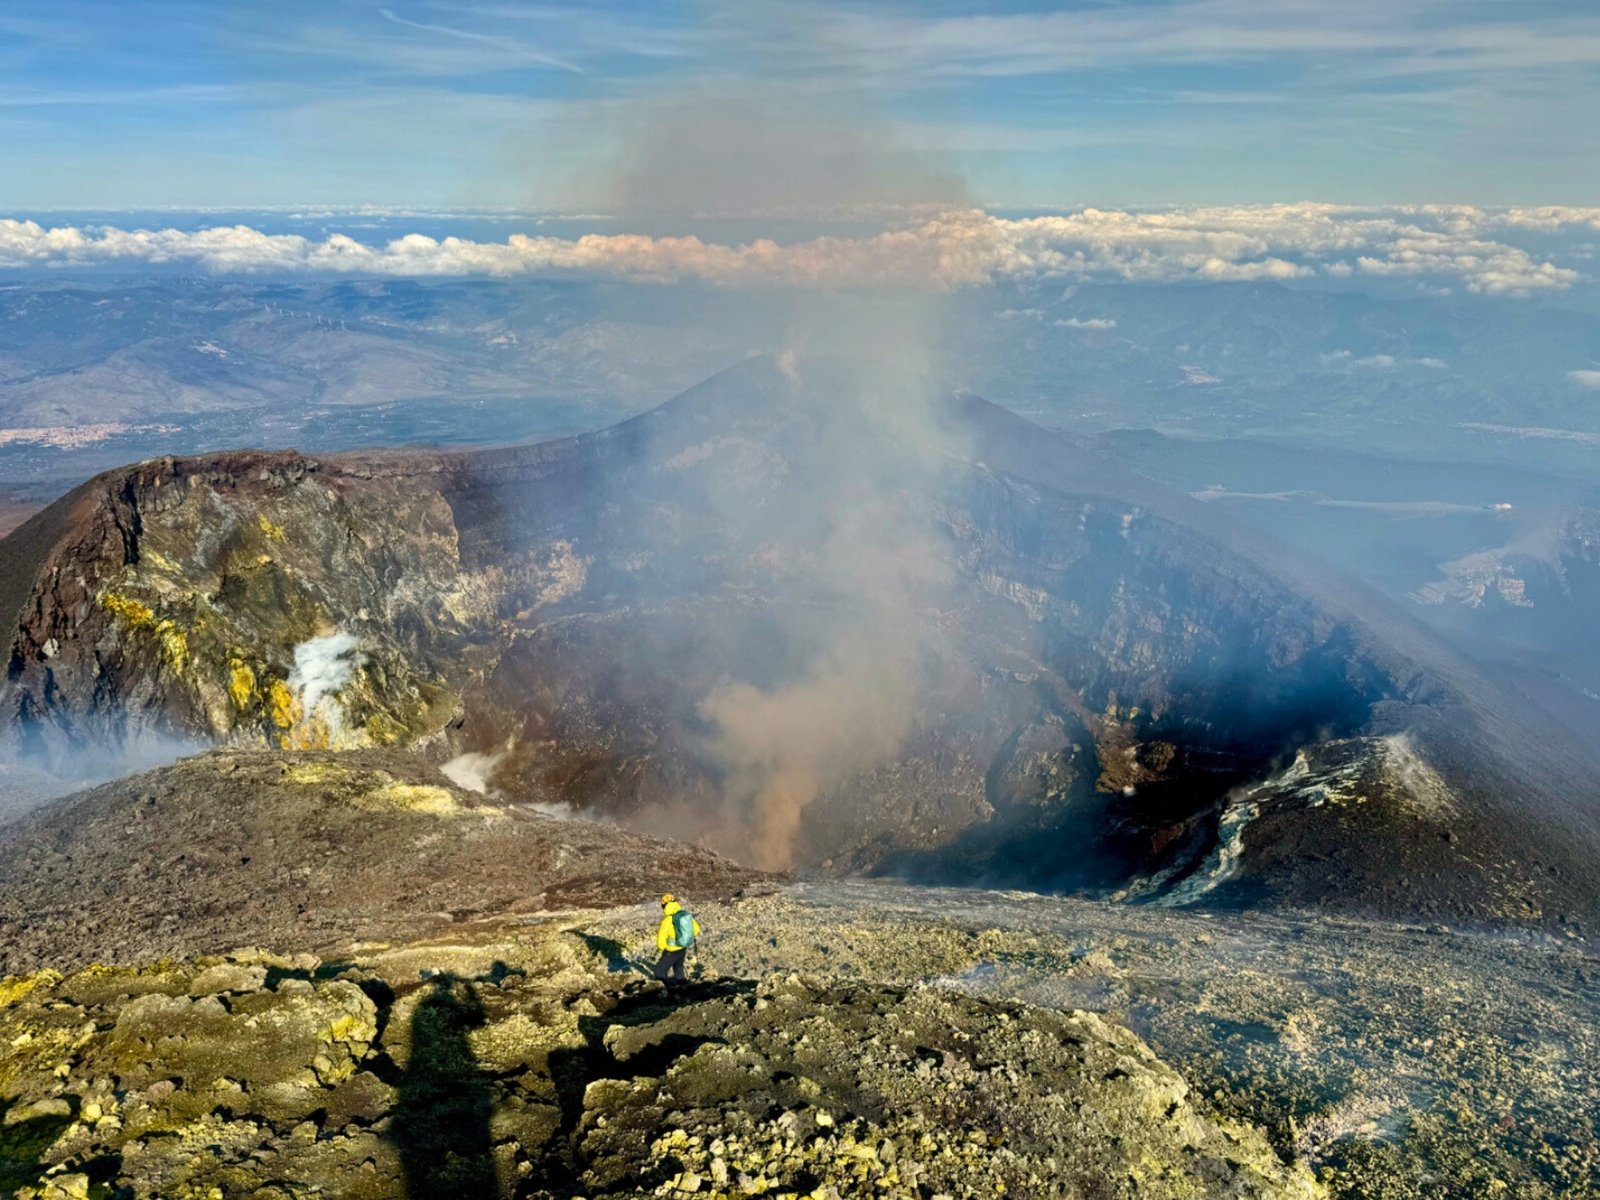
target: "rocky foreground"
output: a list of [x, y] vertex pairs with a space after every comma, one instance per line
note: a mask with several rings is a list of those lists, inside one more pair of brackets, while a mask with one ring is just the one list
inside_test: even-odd
[[[706, 851], [584, 821], [563, 821], [461, 789], [414, 757], [390, 751], [296, 752], [219, 750], [58, 801], [0, 829], [0, 1075], [0, 1195], [65, 1198], [391, 1197], [741, 1195], [937, 1197], [1310, 1196], [1363, 1200], [1595, 1197], [1600, 1189], [1600, 972], [1583, 931], [1488, 933], [1290, 912], [1227, 913], [863, 882], [783, 886]], [[654, 893], [683, 892], [710, 932], [695, 954], [696, 986], [671, 1003], [641, 966], [653, 956]]]
[[[1600, 962], [1582, 937], [1452, 930], [1443, 926], [1337, 919], [1296, 912], [1232, 914], [1101, 903], [1023, 893], [910, 887], [858, 882], [803, 886], [713, 909], [707, 918], [715, 930], [702, 952], [707, 969], [745, 976], [784, 967], [847, 979], [869, 977], [904, 985], [926, 980], [963, 994], [1064, 1010], [1089, 1009], [1132, 1029], [1189, 1080], [1207, 1112], [1264, 1128], [1281, 1157], [1310, 1166], [1334, 1197], [1367, 1200], [1600, 1197]], [[637, 926], [628, 919], [601, 918], [591, 928], [623, 939]]]
[[480, 918], [408, 943], [352, 942], [314, 957], [245, 950], [191, 959], [12, 976], [0, 988], [0, 1192], [31, 1198], [354, 1197], [884, 1196], [1478, 1198], [1600, 1195], [1600, 966], [1583, 945], [1286, 916], [1229, 917], [992, 893], [855, 884], [800, 887], [696, 906], [707, 928], [685, 992], [669, 998], [642, 968], [651, 953], [652, 907]]
[[933, 987], [833, 981], [797, 974], [701, 981], [673, 999], [656, 983], [610, 969], [622, 947], [581, 927], [554, 922], [479, 944], [367, 948], [347, 963], [249, 952], [135, 969], [92, 967], [65, 977], [50, 971], [8, 980], [0, 990], [0, 1088], [7, 1106], [0, 1148], [0, 1186], [29, 1200], [91, 1197], [412, 1197], [835, 1196], [1312, 1197], [1319, 1191], [1306, 1169], [1281, 1163], [1260, 1131], [1206, 1114], [1182, 1078], [1129, 1032], [1095, 1016], [975, 999]]

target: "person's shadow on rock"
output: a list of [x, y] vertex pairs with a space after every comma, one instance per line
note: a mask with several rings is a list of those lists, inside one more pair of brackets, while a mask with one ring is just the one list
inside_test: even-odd
[[484, 1024], [485, 1014], [473, 985], [446, 975], [435, 978], [411, 1016], [409, 1061], [398, 1085], [391, 1134], [401, 1156], [407, 1200], [461, 1200], [499, 1194], [491, 1145], [492, 1094], [488, 1075], [479, 1067], [468, 1040], [470, 1031]]

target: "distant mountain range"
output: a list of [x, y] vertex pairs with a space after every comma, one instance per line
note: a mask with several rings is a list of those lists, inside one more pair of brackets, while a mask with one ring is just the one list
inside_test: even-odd
[[[598, 426], [659, 401], [754, 352], [875, 351], [873, 333], [904, 299], [851, 293], [800, 305], [784, 294], [645, 284], [394, 280], [266, 281], [172, 275], [121, 281], [28, 276], [0, 290], [0, 480], [73, 479], [129, 458], [251, 444], [295, 444], [311, 450], [403, 443], [496, 443]], [[1253, 436], [1438, 457], [1477, 458], [1592, 471], [1600, 439], [1600, 320], [1581, 294], [1561, 302], [1471, 296], [1403, 299], [1257, 283], [1199, 285], [1039, 283], [970, 290], [923, 305], [937, 352], [927, 368], [1046, 424], [1078, 430], [1148, 427], [1209, 436]], [[87, 448], [61, 431], [112, 424]]]

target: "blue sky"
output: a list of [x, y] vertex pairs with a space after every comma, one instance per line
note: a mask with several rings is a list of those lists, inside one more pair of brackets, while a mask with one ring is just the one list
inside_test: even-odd
[[992, 206], [1201, 204], [1307, 199], [1356, 202], [1600, 203], [1600, 5], [1584, 0], [1118, 0], [1064, 4], [848, 3], [525, 3], [518, 0], [391, 0], [383, 4], [241, 0], [0, 0], [0, 210], [349, 204], [565, 208], [608, 205], [632, 156], [651, 144], [654, 113], [690, 99], [684, 114], [760, 114], [762, 153], [777, 159], [813, 120], [872, 130], [865, 144], [931, 178], [961, 178], [971, 198]]

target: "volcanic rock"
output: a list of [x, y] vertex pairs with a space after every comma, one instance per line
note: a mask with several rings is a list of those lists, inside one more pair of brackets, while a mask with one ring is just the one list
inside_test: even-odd
[[[0, 973], [46, 967], [69, 971], [95, 960], [125, 961], [213, 952], [242, 945], [289, 945], [301, 949], [392, 939], [508, 914], [628, 903], [672, 888], [704, 896], [728, 894], [762, 877], [698, 847], [656, 841], [587, 820], [561, 820], [464, 791], [409, 755], [383, 751], [309, 752], [219, 750], [69, 797], [0, 830]], [[260, 983], [241, 968], [217, 966], [201, 980], [211, 991], [250, 990]]]
[[[258, 953], [132, 969], [103, 967], [14, 978], [0, 987], [0, 1094], [6, 1106], [0, 1185], [28, 1200], [106, 1190], [133, 1200], [190, 1196], [391, 1198], [820, 1195], [1228, 1196], [1309, 1200], [1319, 1192], [1305, 1168], [1283, 1165], [1258, 1129], [1209, 1117], [1191, 1098], [1186, 1082], [1132, 1034], [1095, 1016], [866, 983], [841, 986], [793, 975], [699, 983], [679, 998], [607, 968], [607, 951], [580, 931], [549, 926], [476, 949], [413, 945], [352, 963], [291, 960]], [[230, 966], [267, 969], [267, 979], [250, 989], [209, 992], [203, 980]], [[420, 982], [411, 966], [419, 959], [447, 969]]]
[[[1379, 747], [1401, 736], [1448, 801], [1414, 795], [1411, 777], [1378, 771], [1345, 822], [1303, 803], [1280, 806], [1242, 838], [1243, 869], [1206, 893], [1210, 903], [1313, 894], [1348, 909], [1414, 913], [1417, 889], [1398, 886], [1399, 859], [1449, 920], [1594, 919], [1600, 912], [1600, 767], [1579, 738], [1546, 722], [1387, 603], [1332, 571], [992, 406], [858, 363], [752, 360], [615, 429], [510, 450], [309, 455], [242, 452], [145, 463], [92, 480], [0, 542], [0, 612], [17, 613], [0, 721], [12, 744], [46, 759], [97, 738], [119, 743], [148, 730], [287, 747], [410, 747], [436, 763], [474, 754], [486, 787], [514, 800], [599, 813], [639, 830], [708, 844], [748, 861], [836, 874], [881, 871], [1107, 894], [1160, 892], [1197, 877], [1225, 840], [1229, 807], [1326, 742]], [[1541, 864], [1539, 902], [1506, 903], [1500, 883]], [[309, 684], [307, 664], [341, 653], [336, 681]]]

